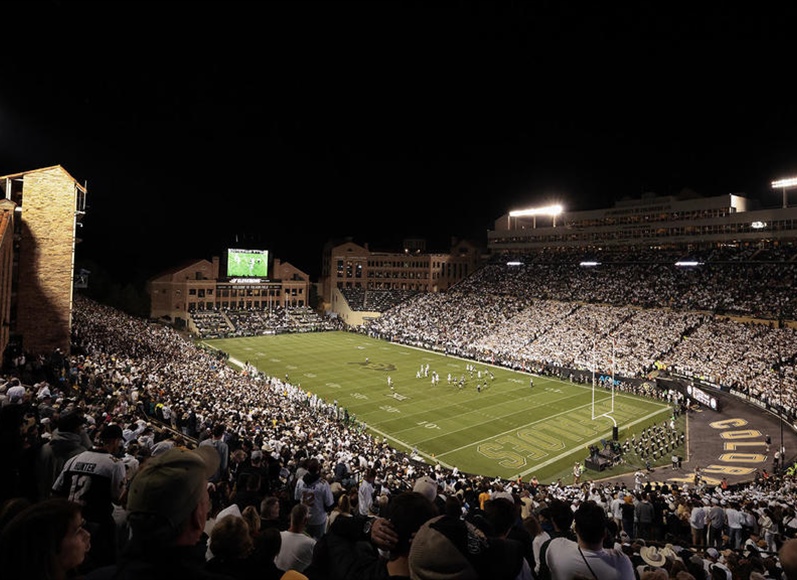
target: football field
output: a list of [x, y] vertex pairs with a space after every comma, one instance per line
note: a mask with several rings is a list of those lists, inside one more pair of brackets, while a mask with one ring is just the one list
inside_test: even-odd
[[[620, 442], [651, 424], [669, 421], [672, 413], [666, 402], [540, 376], [536, 376], [345, 332], [325, 332], [210, 340], [201, 342], [228, 353], [232, 364], [248, 362], [266, 374], [284, 379], [344, 409], [376, 437], [387, 439], [394, 448], [408, 452], [414, 450], [428, 462], [456, 468], [464, 472], [508, 479], [521, 475], [525, 481], [534, 475], [545, 484], [561, 479], [571, 484], [573, 462], [585, 460], [590, 443], [601, 446], [601, 440], [611, 440], [613, 425], [618, 425]], [[609, 473], [586, 472], [585, 478], [611, 477]], [[632, 471], [641, 465], [615, 466], [613, 470]]]

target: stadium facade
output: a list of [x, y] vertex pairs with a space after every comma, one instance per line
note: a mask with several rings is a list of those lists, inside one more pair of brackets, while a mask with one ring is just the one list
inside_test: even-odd
[[220, 258], [214, 257], [210, 260], [192, 260], [161, 273], [147, 281], [146, 289], [150, 299], [150, 318], [167, 321], [177, 328], [197, 332], [193, 326], [192, 313], [232, 310], [245, 311], [267, 311], [276, 308], [309, 308], [311, 285], [310, 276], [289, 263], [275, 258], [270, 269], [271, 275], [267, 278], [250, 277], [238, 278], [223, 276], [220, 272]]
[[368, 311], [351, 305], [345, 297], [346, 291], [410, 293], [442, 292], [468, 277], [481, 265], [485, 258], [483, 247], [473, 241], [453, 238], [448, 252], [427, 252], [425, 239], [405, 239], [399, 251], [378, 250], [372, 252], [367, 242], [361, 245], [348, 238], [343, 240], [330, 240], [323, 248], [320, 284], [324, 312], [340, 317], [350, 326], [359, 326], [370, 316], [378, 316], [378, 311]]
[[274, 308], [301, 309], [311, 307], [350, 326], [359, 326], [371, 316], [379, 316], [379, 311], [369, 312], [351, 305], [341, 292], [349, 290], [384, 294], [389, 291], [398, 294], [444, 291], [472, 274], [484, 260], [484, 250], [470, 241], [453, 239], [449, 252], [426, 252], [426, 240], [406, 239], [398, 251], [372, 251], [367, 243], [360, 245], [349, 239], [329, 242], [323, 248], [321, 278], [318, 285], [321, 304], [314, 304], [311, 295], [314, 286], [307, 274], [290, 264], [274, 258], [270, 278], [233, 278], [222, 275], [219, 257], [209, 260], [193, 260], [176, 266], [151, 278], [147, 283], [147, 292], [150, 298], [150, 317], [168, 322], [178, 328], [201, 334], [195, 326], [197, 316], [214, 311], [268, 311]]
[[657, 196], [650, 194], [641, 198], [618, 201], [610, 208], [585, 211], [564, 211], [556, 216], [536, 215], [514, 216], [511, 211], [495, 220], [494, 229], [488, 232], [487, 246], [491, 255], [510, 255], [516, 252], [559, 249], [604, 250], [638, 248], [680, 248], [684, 250], [702, 250], [727, 246], [742, 247], [787, 244], [794, 244], [797, 239], [797, 207], [787, 207], [785, 194], [783, 208], [760, 208], [756, 202], [740, 195], [730, 194], [706, 198], [694, 197], [688, 194], [681, 196]]

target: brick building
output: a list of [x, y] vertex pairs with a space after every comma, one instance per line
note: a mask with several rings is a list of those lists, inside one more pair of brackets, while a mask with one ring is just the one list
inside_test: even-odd
[[0, 199], [0, 353], [4, 352], [10, 341], [12, 286], [12, 277], [14, 257], [13, 253], [14, 247], [14, 223], [16, 204], [9, 199]]
[[342, 241], [331, 240], [325, 245], [322, 255], [322, 268], [320, 282], [324, 311], [335, 311], [334, 289], [358, 288], [366, 290], [402, 290], [422, 292], [443, 292], [470, 275], [481, 265], [484, 259], [483, 250], [470, 240], [452, 239], [448, 252], [427, 252], [424, 239], [410, 239], [404, 240], [400, 251], [375, 251], [370, 249], [368, 243], [361, 245], [347, 239]]
[[8, 345], [32, 354], [48, 354], [57, 348], [68, 353], [70, 346], [75, 250], [78, 241], [77, 228], [85, 212], [86, 190], [60, 165], [0, 177], [0, 189], [4, 200], [3, 213], [13, 212], [15, 219], [4, 219], [0, 239], [0, 303], [3, 331], [0, 335], [4, 353]]
[[231, 278], [220, 273], [220, 259], [214, 256], [211, 260], [191, 260], [155, 276], [147, 282], [147, 292], [150, 298], [150, 318], [164, 320], [180, 328], [186, 328], [188, 321], [188, 314], [195, 311], [224, 310], [266, 310], [276, 306], [285, 307], [310, 307], [310, 276], [289, 263], [275, 258], [268, 278]]

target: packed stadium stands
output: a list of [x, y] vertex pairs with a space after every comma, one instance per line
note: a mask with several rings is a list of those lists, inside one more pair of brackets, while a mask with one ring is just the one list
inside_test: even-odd
[[[692, 535], [691, 514], [720, 504], [725, 511], [732, 504], [755, 515], [744, 527], [744, 540], [754, 537], [755, 549], [729, 533], [713, 546], [736, 577], [780, 576], [777, 552], [794, 533], [795, 482], [791, 460], [779, 472], [730, 488], [709, 486], [696, 475], [694, 485], [674, 486], [641, 480], [635, 484], [586, 481], [578, 484], [507, 481], [483, 475], [465, 474], [415, 460], [336, 416], [330, 406], [280, 378], [234, 369], [167, 326], [137, 319], [77, 295], [73, 315], [73, 351], [68, 355], [16, 359], [3, 380], [0, 397], [4, 434], [15, 417], [17, 435], [4, 442], [2, 464], [16, 468], [17, 479], [2, 478], [2, 501], [23, 497], [32, 502], [42, 501], [35, 466], [38, 450], [55, 436], [59, 417], [78, 410], [86, 418], [85, 431], [92, 439], [103, 425], [115, 423], [124, 428], [127, 465], [141, 465], [166, 445], [191, 446], [209, 437], [212, 426], [225, 424], [231, 456], [239, 452], [227, 475], [230, 491], [236, 487], [238, 471], [251, 462], [253, 450], [262, 450], [276, 466], [263, 495], [279, 496], [284, 516], [297, 501], [291, 493], [309, 458], [320, 459], [337, 497], [359, 487], [364, 471], [374, 467], [387, 500], [413, 488], [423, 475], [430, 477], [440, 495], [450, 497], [465, 518], [480, 512], [480, 494], [493, 499], [509, 496], [526, 518], [545, 520], [546, 509], [557, 499], [573, 505], [592, 500], [603, 506], [610, 520], [620, 520], [609, 541], [643, 568], [656, 560], [648, 548], [669, 549], [658, 567], [685, 570], [702, 580], [719, 558]], [[797, 342], [793, 326], [794, 252], [694, 253], [702, 265], [685, 269], [674, 266], [673, 255], [645, 253], [600, 255], [601, 267], [585, 268], [575, 254], [522, 256], [523, 266], [492, 262], [447, 293], [405, 295], [360, 331], [398, 342], [534, 372], [558, 373], [562, 369], [598, 369], [630, 378], [672, 372], [765, 400], [793, 420], [797, 393], [794, 370]], [[271, 332], [317, 331], [336, 327], [312, 311], [293, 312], [206, 312], [192, 314], [203, 335], [243, 336]], [[617, 499], [635, 504], [654, 502], [657, 515], [652, 529], [624, 524], [613, 510]], [[219, 511], [231, 507], [233, 493], [215, 495], [210, 527]], [[779, 527], [776, 533], [764, 527], [766, 511]], [[119, 527], [124, 528], [124, 506], [116, 506]], [[697, 567], [688, 565], [694, 556], [701, 560]]]

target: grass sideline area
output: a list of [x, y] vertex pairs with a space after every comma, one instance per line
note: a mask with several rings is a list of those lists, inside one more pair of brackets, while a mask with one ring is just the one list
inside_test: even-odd
[[[249, 363], [265, 374], [285, 379], [329, 403], [335, 402], [375, 436], [386, 439], [394, 448], [407, 452], [415, 451], [424, 460], [468, 473], [508, 479], [537, 477], [541, 483], [552, 483], [560, 478], [565, 485], [573, 482], [572, 466], [587, 457], [589, 445], [611, 440], [614, 420], [618, 426], [620, 442], [652, 425], [667, 422], [673, 413], [665, 401], [605, 390], [548, 377], [538, 376], [379, 340], [358, 334], [338, 331], [205, 340], [201, 343], [229, 354], [231, 364]], [[587, 470], [582, 479], [605, 479], [643, 467], [642, 459], [624, 454], [626, 463], [601, 472]], [[655, 466], [670, 464], [670, 455], [651, 462]], [[677, 433], [684, 431], [685, 417], [678, 417]], [[432, 372], [438, 373], [439, 382], [432, 384]]]

